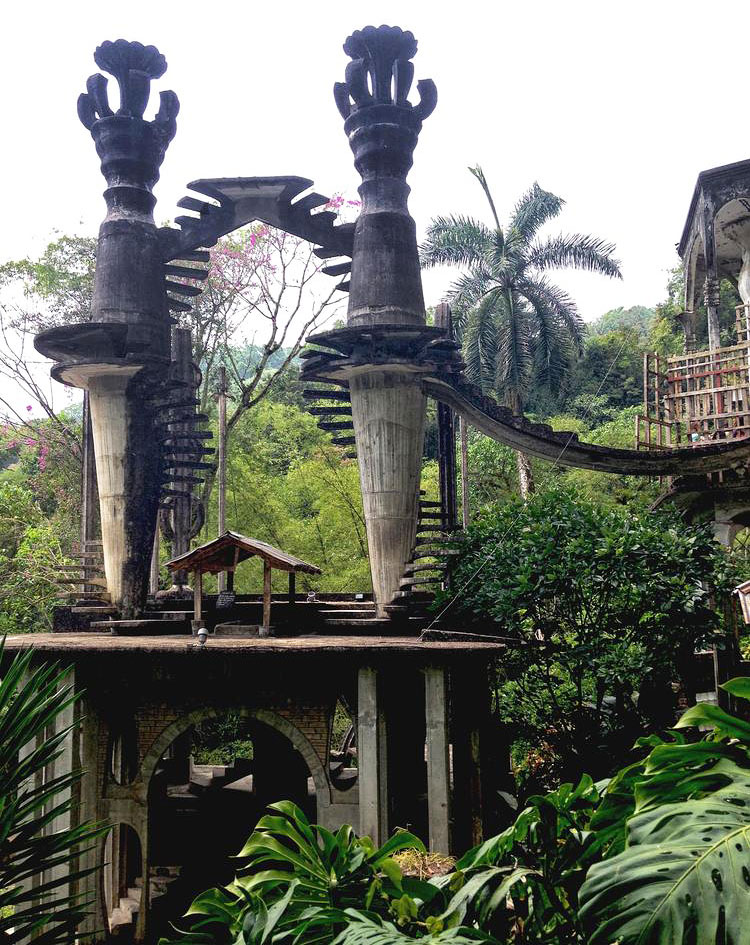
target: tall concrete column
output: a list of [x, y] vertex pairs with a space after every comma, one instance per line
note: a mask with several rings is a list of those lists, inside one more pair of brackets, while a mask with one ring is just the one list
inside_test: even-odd
[[350, 384], [352, 414], [360, 462], [359, 467], [375, 600], [381, 615], [383, 606], [391, 601], [398, 588], [414, 544], [417, 526], [420, 477], [424, 435], [426, 399], [410, 375], [394, 371], [372, 371], [352, 377]]
[[387, 801], [388, 797], [385, 719], [378, 691], [378, 671], [372, 667], [361, 667], [358, 672], [357, 750], [360, 818], [359, 831], [360, 835], [371, 837], [376, 844], [383, 843], [388, 835]]
[[450, 826], [451, 808], [449, 740], [449, 718], [445, 667], [439, 666], [430, 666], [425, 669], [425, 704], [429, 840], [429, 849], [434, 852], [448, 853], [451, 848]]
[[56, 380], [88, 390], [98, 482], [106, 579], [111, 600], [123, 617], [139, 616], [145, 604], [161, 482], [161, 444], [156, 431], [154, 397], [166, 375], [169, 353], [168, 285], [179, 291], [185, 287], [165, 281], [164, 251], [153, 215], [156, 200], [152, 192], [169, 143], [174, 134], [179, 103], [173, 92], [161, 92], [158, 115], [150, 122], [143, 119], [152, 81], [166, 71], [166, 61], [155, 47], [120, 40], [101, 44], [93, 55], [99, 67], [116, 78], [120, 91], [118, 111], [113, 113], [107, 94], [107, 79], [99, 74], [90, 77], [78, 103], [78, 116], [93, 138], [107, 185], [104, 195], [107, 211], [99, 232], [90, 322], [42, 331], [34, 341], [39, 352], [59, 362], [51, 371]]
[[420, 103], [414, 107], [407, 99], [415, 70], [410, 61], [417, 51], [414, 36], [393, 26], [358, 30], [347, 39], [343, 49], [353, 60], [346, 69], [346, 81], [335, 85], [334, 94], [362, 181], [359, 191], [363, 205], [355, 226], [347, 327], [363, 330], [359, 355], [363, 366], [353, 371], [349, 384], [375, 598], [379, 615], [394, 598], [412, 549], [418, 515], [418, 486], [422, 455], [426, 402], [408, 358], [390, 357], [395, 338], [425, 328], [425, 312], [414, 222], [409, 213], [407, 180], [423, 119], [431, 113], [437, 99], [434, 85], [428, 80], [419, 82]]

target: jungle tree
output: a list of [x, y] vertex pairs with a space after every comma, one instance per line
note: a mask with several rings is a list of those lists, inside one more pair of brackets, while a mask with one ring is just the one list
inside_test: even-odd
[[[457, 325], [463, 336], [467, 373], [486, 393], [491, 393], [516, 414], [522, 413], [529, 391], [534, 385], [557, 389], [570, 370], [573, 357], [582, 347], [583, 323], [573, 299], [546, 276], [550, 270], [568, 268], [589, 270], [620, 279], [620, 263], [613, 257], [614, 245], [589, 235], [563, 234], [543, 238], [538, 235], [544, 225], [559, 215], [565, 201], [535, 184], [519, 200], [506, 227], [502, 226], [484, 173], [479, 166], [469, 169], [484, 191], [491, 212], [492, 224], [458, 214], [433, 218], [420, 251], [423, 266], [450, 265], [464, 270], [451, 287], [449, 299], [455, 309]], [[533, 479], [527, 458], [518, 453], [519, 484], [523, 496], [533, 490]]]

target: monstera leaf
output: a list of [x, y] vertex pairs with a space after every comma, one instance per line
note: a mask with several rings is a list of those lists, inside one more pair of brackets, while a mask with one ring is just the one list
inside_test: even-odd
[[655, 750], [646, 767], [648, 775], [637, 791], [640, 800], [627, 824], [627, 846], [621, 853], [592, 866], [580, 891], [580, 916], [590, 933], [590, 945], [706, 945], [747, 942], [750, 928], [750, 764], [741, 746], [704, 742], [696, 744], [666, 746]]

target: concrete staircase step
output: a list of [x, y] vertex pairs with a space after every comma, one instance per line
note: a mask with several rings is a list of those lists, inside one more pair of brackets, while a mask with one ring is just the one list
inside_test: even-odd
[[427, 563], [421, 564], [411, 563], [406, 566], [404, 574], [409, 575], [419, 572], [430, 571], [438, 571], [443, 572], [446, 566], [444, 562], [437, 562], [433, 563]]
[[369, 618], [374, 617], [375, 611], [374, 606], [371, 608], [340, 608], [322, 609], [318, 612], [323, 616], [330, 617], [328, 616], [345, 617], [349, 618], [354, 617]]
[[354, 608], [359, 609], [375, 609], [374, 601], [368, 600], [347, 599], [338, 601], [319, 601], [323, 609], [333, 609], [335, 608], [350, 609]]
[[187, 620], [142, 618], [141, 619], [123, 620], [91, 621], [90, 627], [94, 630], [109, 630], [113, 635], [132, 636], [180, 635], [187, 632]]
[[110, 605], [97, 605], [93, 604], [91, 605], [73, 606], [70, 613], [83, 615], [87, 614], [98, 615], [112, 614], [116, 613], [116, 608]]
[[342, 619], [334, 618], [329, 618], [325, 621], [326, 626], [337, 627], [349, 626], [352, 627], [368, 627], [381, 626], [390, 624], [389, 618], [369, 617], [371, 618], [346, 618]]
[[422, 585], [442, 583], [443, 578], [439, 575], [435, 576], [429, 577], [403, 577], [400, 583], [400, 588], [407, 588]]

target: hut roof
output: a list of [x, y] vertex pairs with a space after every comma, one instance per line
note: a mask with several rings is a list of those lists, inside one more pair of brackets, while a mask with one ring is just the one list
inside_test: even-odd
[[166, 567], [173, 571], [181, 570], [217, 573], [233, 567], [235, 563], [235, 553], [237, 563], [253, 556], [261, 557], [274, 568], [286, 571], [299, 571], [315, 574], [323, 573], [318, 567], [293, 556], [265, 542], [227, 530], [220, 536], [167, 562]]

